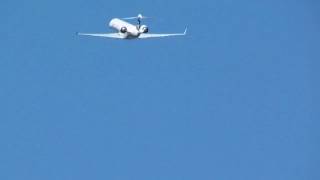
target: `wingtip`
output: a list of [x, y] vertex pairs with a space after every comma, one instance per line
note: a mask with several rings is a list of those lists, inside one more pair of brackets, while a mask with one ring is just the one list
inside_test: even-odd
[[187, 33], [188, 28], [186, 26], [184, 33], [185, 36]]

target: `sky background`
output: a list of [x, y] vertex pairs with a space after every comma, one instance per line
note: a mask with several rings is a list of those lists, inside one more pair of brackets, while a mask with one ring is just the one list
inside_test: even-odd
[[[315, 0], [274, 0], [262, 1], [246, 0], [238, 1], [226, 0], [222, 1], [210, 0], [185, 1], [159, 0], [105, 1], [63, 0], [1, 0], [0, 12], [0, 180], [89, 180], [228, 180], [232, 179], [251, 180], [302, 180], [320, 179], [319, 82], [320, 2]], [[133, 16], [140, 13], [155, 19], [143, 21], [150, 27], [150, 33], [172, 33], [181, 32], [188, 26], [188, 36], [138, 41], [128, 41], [76, 36], [76, 32], [113, 32], [106, 26], [111, 18]]]

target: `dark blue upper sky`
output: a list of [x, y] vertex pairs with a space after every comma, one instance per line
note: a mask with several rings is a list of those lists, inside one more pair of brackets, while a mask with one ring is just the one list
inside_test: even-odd
[[[319, 166], [320, 161], [319, 102], [319, 59], [320, 23], [319, 2], [314, 0], [256, 1], [252, 0], [234, 1], [230, 0], [220, 1], [205, 0], [191, 1], [147, 0], [119, 1], [83, 1], [3, 0], [0, 7], [1, 36], [0, 43], [0, 180], [72, 180], [192, 180], [199, 179], [208, 180], [217, 179], [221, 180], [240, 179], [247, 180], [320, 179]], [[154, 33], [182, 32], [188, 26], [188, 36], [138, 41], [124, 41], [76, 36], [75, 32], [111, 32], [107, 25], [110, 18], [132, 16], [140, 13], [155, 18], [144, 22], [150, 26], [150, 31]]]

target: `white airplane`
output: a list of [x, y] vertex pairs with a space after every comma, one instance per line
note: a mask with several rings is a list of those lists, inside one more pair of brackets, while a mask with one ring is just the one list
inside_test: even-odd
[[[145, 25], [141, 25], [141, 20], [144, 19], [149, 18], [139, 14], [137, 17], [117, 18], [112, 19], [109, 24], [110, 27], [118, 31], [117, 33], [98, 34], [86, 33], [78, 33], [78, 35], [88, 36], [103, 37], [107, 38], [126, 39], [136, 39], [155, 38], [159, 37], [178, 36], [182, 36], [186, 35], [187, 29], [187, 27], [184, 32], [185, 33], [164, 34], [149, 34], [149, 28]], [[123, 20], [130, 20], [132, 19], [137, 19], [138, 21], [138, 25], [134, 25]]]

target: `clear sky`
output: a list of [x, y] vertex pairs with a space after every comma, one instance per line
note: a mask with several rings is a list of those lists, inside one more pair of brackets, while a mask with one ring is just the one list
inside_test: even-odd
[[[320, 179], [319, 80], [320, 2], [315, 0], [274, 0], [262, 1], [246, 0], [238, 1], [226, 0], [222, 1], [212, 0], [184, 1], [158, 0], [107, 1], [61, 0], [1, 0], [0, 12], [0, 180], [200, 180], [229, 180], [233, 179], [250, 180], [311, 180]], [[76, 36], [76, 32], [113, 32], [106, 26], [111, 18], [133, 16], [140, 13], [155, 19], [144, 21], [153, 33], [170, 33], [183, 32], [188, 25], [188, 36], [138, 41], [125, 41]]]

